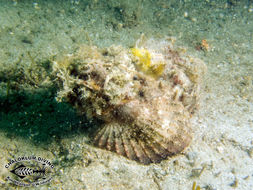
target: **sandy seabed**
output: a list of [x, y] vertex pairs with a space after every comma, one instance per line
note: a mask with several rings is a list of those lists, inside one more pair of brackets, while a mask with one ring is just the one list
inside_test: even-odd
[[[11, 174], [4, 166], [11, 159], [20, 156], [37, 155], [51, 160], [54, 164], [53, 180], [48, 184], [37, 187], [41, 189], [131, 189], [137, 190], [146, 189], [170, 190], [175, 189], [184, 190], [191, 189], [194, 181], [203, 189], [212, 190], [222, 190], [227, 189], [248, 190], [253, 189], [253, 10], [253, 1], [247, 1], [221, 0], [223, 1], [199, 0], [169, 1], [163, 0], [153, 1], [149, 0], [107, 1], [92, 0], [88, 1], [44, 1], [0, 0], [0, 97], [0, 145], [1, 149], [0, 164], [0, 188], [5, 189], [16, 189], [16, 186], [7, 182], [6, 177]], [[90, 145], [87, 132], [92, 124], [75, 113], [68, 105], [58, 104], [55, 100], [55, 90], [51, 88], [52, 84], [48, 75], [52, 61], [66, 54], [70, 54], [83, 44], [91, 44], [101, 47], [106, 47], [114, 44], [129, 47], [133, 46], [143, 33], [148, 38], [163, 38], [167, 36], [175, 37], [175, 46], [187, 48], [187, 53], [203, 60], [208, 68], [202, 87], [199, 112], [192, 118], [193, 128], [193, 140], [190, 146], [181, 154], [163, 161], [159, 164], [144, 166], [107, 151], [98, 149]], [[208, 43], [208, 48], [200, 47], [204, 39]], [[32, 74], [43, 68], [40, 75]]]

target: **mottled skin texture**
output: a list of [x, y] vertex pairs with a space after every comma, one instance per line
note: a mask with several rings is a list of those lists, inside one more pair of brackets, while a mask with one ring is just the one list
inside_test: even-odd
[[129, 51], [121, 47], [117, 47], [113, 46], [109, 48], [101, 50], [95, 47], [86, 46], [77, 53], [60, 61], [55, 63], [54, 69], [63, 88], [58, 94], [58, 98], [63, 99], [73, 105], [80, 113], [84, 114], [89, 118], [97, 118], [104, 122], [92, 137], [95, 146], [115, 152], [120, 155], [144, 164], [157, 163], [169, 156], [182, 152], [189, 144], [191, 140], [190, 118], [196, 109], [198, 100], [200, 75], [203, 71], [202, 62], [195, 61], [191, 58], [182, 58], [179, 53], [169, 47], [164, 41], [161, 45], [161, 51], [158, 49], [155, 51], [147, 49], [153, 57], [152, 60], [156, 60], [156, 55], [164, 66], [164, 72], [158, 76], [149, 75], [139, 70], [135, 66], [138, 57], [133, 57]]
[[155, 80], [146, 81], [146, 86], [140, 86], [141, 94], [138, 94], [136, 98], [131, 100], [115, 109], [111, 110], [110, 116], [113, 116], [107, 124], [107, 122], [96, 136], [95, 134], [94, 143], [97, 146], [114, 152], [145, 164], [159, 162], [169, 156], [179, 153], [187, 146], [188, 146], [191, 140], [190, 130], [188, 122], [190, 116], [182, 104], [182, 102], [173, 100], [170, 94], [165, 92], [171, 91], [168, 85], [163, 87], [159, 87], [159, 83]]

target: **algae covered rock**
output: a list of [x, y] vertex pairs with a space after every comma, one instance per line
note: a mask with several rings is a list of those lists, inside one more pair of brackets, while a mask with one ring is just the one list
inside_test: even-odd
[[62, 89], [58, 92], [57, 101], [66, 101], [73, 105], [81, 114], [85, 114], [90, 119], [94, 118], [102, 120], [103, 124], [95, 133], [92, 139], [94, 145], [114, 152], [145, 164], [156, 163], [170, 156], [181, 152], [188, 146], [191, 140], [190, 118], [197, 108], [201, 78], [205, 71], [205, 66], [202, 61], [182, 54], [173, 47], [173, 43], [170, 39], [162, 40], [151, 39], [141, 43], [137, 43], [136, 47], [129, 49], [124, 48], [120, 46], [112, 46], [108, 48], [101, 49], [94, 46], [82, 46], [77, 53], [69, 55], [54, 63], [53, 69], [56, 73]]

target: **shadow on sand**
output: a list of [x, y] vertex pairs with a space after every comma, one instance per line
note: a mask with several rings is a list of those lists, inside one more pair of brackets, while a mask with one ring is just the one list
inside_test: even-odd
[[35, 143], [36, 145], [41, 144], [41, 145], [50, 143], [54, 140], [60, 140], [61, 138], [68, 137], [78, 134], [83, 133], [87, 133], [88, 125], [89, 122], [87, 120], [84, 116], [78, 116], [75, 110], [65, 103], [58, 103], [55, 99], [55, 95], [56, 93], [54, 89], [46, 90], [39, 90], [33, 93], [28, 92], [24, 91], [11, 94], [7, 97], [8, 96], [0, 96], [0, 130], [4, 132], [8, 138], [12, 138], [16, 136], [31, 140], [31, 143]]

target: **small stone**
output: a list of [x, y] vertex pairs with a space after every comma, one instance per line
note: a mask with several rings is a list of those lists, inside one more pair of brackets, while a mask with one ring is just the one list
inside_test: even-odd
[[193, 17], [191, 19], [192, 22], [196, 22], [197, 20], [197, 18]]
[[229, 185], [234, 188], [238, 187], [238, 181], [236, 177], [234, 181], [234, 182]]
[[195, 152], [190, 152], [186, 154], [187, 159], [190, 160], [196, 160], [197, 156], [197, 153]]
[[253, 147], [250, 148], [246, 150], [248, 154], [250, 157], [251, 158], [253, 158]]
[[223, 153], [224, 151], [223, 147], [219, 146], [215, 149], [220, 153]]

